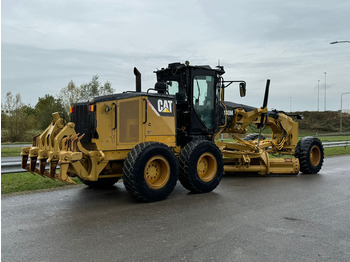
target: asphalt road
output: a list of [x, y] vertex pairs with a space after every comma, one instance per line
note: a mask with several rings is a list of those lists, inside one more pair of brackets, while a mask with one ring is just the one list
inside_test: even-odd
[[2, 197], [2, 261], [160, 261], [350, 261], [350, 156], [326, 158], [324, 167], [318, 175], [258, 177], [226, 176], [214, 192], [200, 195], [189, 194], [178, 184], [170, 198], [164, 201], [148, 204], [136, 203], [129, 196], [122, 183], [117, 183], [115, 188], [106, 191], [94, 190], [80, 186], [76, 188], [63, 190], [7, 197]]

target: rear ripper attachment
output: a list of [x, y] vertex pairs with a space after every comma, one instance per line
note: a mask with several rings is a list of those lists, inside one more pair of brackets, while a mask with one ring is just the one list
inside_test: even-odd
[[[106, 163], [102, 161], [103, 157], [103, 152], [91, 152], [86, 150], [79, 141], [85, 136], [76, 133], [74, 128], [75, 124], [70, 122], [66, 125], [64, 120], [60, 118], [59, 113], [53, 113], [53, 120], [46, 130], [40, 135], [33, 138], [33, 143], [31, 147], [22, 148], [21, 152], [22, 160], [22, 167], [33, 174], [38, 174], [44, 177], [48, 177], [52, 179], [57, 179], [63, 182], [74, 184], [76, 183], [69, 177], [78, 174], [84, 179], [88, 180], [95, 179], [97, 171], [106, 165]], [[46, 170], [46, 163], [49, 163], [49, 170]], [[56, 170], [59, 165], [60, 169], [57, 174]], [[39, 168], [37, 168], [37, 162], [39, 162]], [[29, 160], [29, 167], [28, 164], [28, 158]]]

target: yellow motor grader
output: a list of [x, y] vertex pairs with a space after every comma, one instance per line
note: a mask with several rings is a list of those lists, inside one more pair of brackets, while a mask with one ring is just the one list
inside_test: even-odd
[[[136, 90], [92, 98], [88, 101], [78, 102], [70, 107], [70, 122], [66, 122], [58, 113], [53, 113], [53, 121], [43, 133], [33, 138], [33, 145], [22, 149], [22, 167], [32, 173], [69, 183], [74, 183], [71, 177], [77, 177], [85, 184], [91, 187], [109, 187], [122, 178], [126, 189], [136, 199], [146, 202], [156, 201], [164, 199], [173, 191], [178, 179], [185, 188], [194, 193], [203, 193], [212, 191], [218, 186], [224, 173], [256, 173], [261, 175], [280, 174], [317, 173], [322, 167], [324, 154], [322, 144], [318, 138], [308, 137], [298, 140], [298, 123], [293, 120], [293, 116], [281, 111], [267, 111], [267, 104], [270, 80], [267, 81], [263, 106], [259, 108], [224, 101], [225, 93], [232, 83], [238, 83], [240, 95], [245, 97], [246, 89], [246, 81], [225, 81], [222, 76], [225, 72], [223, 66], [192, 66], [187, 63], [171, 63], [167, 67], [156, 71], [157, 81], [154, 87], [141, 92], [141, 73], [134, 67], [136, 79]], [[251, 134], [242, 139], [249, 125], [257, 128], [259, 134]], [[262, 136], [262, 131], [267, 128], [271, 128], [271, 138], [267, 139]], [[233, 137], [225, 142], [219, 137], [225, 133]], [[271, 156], [276, 154], [291, 156], [277, 158]], [[45, 170], [48, 162], [49, 169]]]

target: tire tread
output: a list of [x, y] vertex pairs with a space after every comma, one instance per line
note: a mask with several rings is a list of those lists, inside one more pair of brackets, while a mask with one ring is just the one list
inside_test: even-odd
[[[300, 140], [299, 141], [296, 147], [295, 151], [295, 155], [299, 160], [300, 167], [300, 171], [305, 174], [314, 174], [318, 173], [321, 168], [323, 164], [324, 158], [324, 150], [322, 144], [322, 143], [318, 138], [312, 137], [305, 137]], [[321, 158], [320, 162], [316, 167], [311, 164], [310, 159], [310, 151], [313, 145], [319, 146], [321, 154]]]
[[[213, 190], [217, 187], [221, 180], [223, 173], [223, 160], [221, 152], [213, 142], [206, 140], [196, 140], [188, 143], [181, 151], [179, 158], [179, 167], [180, 165], [179, 179], [184, 188], [194, 193], [204, 193], [209, 192]], [[216, 148], [220, 158], [217, 158], [218, 171], [216, 172], [218, 173], [217, 177], [213, 179], [210, 186], [202, 187], [200, 183], [198, 183], [198, 179], [194, 178], [192, 173], [190, 175], [190, 167], [197, 164], [195, 163], [191, 163], [191, 155], [200, 145], [206, 143], [210, 147]]]
[[[177, 160], [174, 154], [170, 148], [164, 144], [157, 142], [145, 142], [137, 145], [130, 151], [126, 158], [124, 162], [123, 171], [123, 180], [126, 190], [137, 200], [143, 202], [150, 202], [157, 201], [161, 200], [165, 198], [171, 193], [175, 186], [178, 175], [178, 165]], [[142, 185], [136, 182], [136, 177], [140, 175], [136, 173], [135, 168], [140, 158], [149, 147], [154, 147], [161, 148], [169, 152], [173, 155], [172, 161], [175, 161], [175, 170], [171, 171], [171, 176], [170, 180], [174, 179], [176, 181], [170, 187], [169, 191], [164, 196], [156, 198], [149, 196], [144, 193], [147, 189], [147, 185]]]

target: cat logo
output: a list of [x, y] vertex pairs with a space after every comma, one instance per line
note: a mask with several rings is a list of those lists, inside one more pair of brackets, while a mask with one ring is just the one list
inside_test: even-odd
[[176, 110], [175, 107], [176, 106], [175, 101], [174, 99], [170, 99], [155, 97], [149, 97], [148, 100], [148, 104], [149, 106], [156, 115], [159, 116], [173, 117]]
[[158, 105], [158, 112], [163, 113], [172, 113], [173, 109], [172, 103], [174, 102], [171, 100], [165, 100], [159, 99], [157, 103]]

